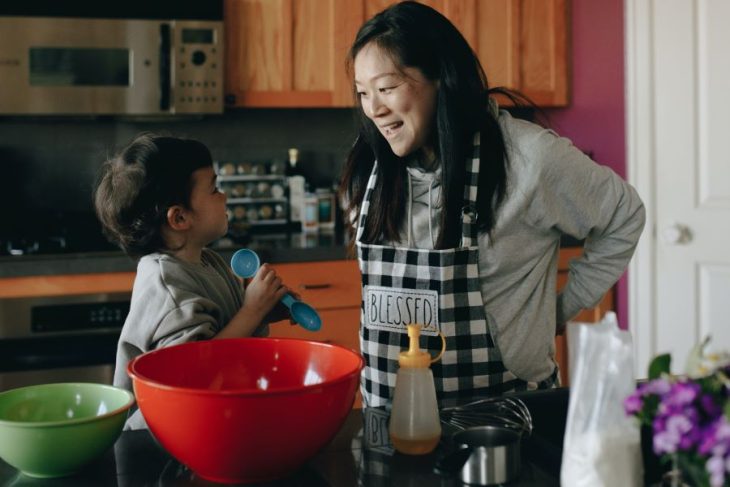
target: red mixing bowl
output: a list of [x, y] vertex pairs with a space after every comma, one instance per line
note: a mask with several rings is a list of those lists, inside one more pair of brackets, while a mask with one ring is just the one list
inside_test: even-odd
[[129, 363], [127, 371], [132, 379], [137, 402], [152, 434], [171, 455], [202, 478], [224, 483], [244, 483], [268, 481], [288, 476], [298, 469], [330, 441], [344, 422], [353, 404], [363, 360], [358, 354], [343, 347], [299, 339], [241, 338], [193, 342], [159, 349], [139, 356]]

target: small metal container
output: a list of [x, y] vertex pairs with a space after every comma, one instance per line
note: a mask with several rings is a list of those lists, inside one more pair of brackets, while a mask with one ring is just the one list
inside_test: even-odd
[[520, 447], [521, 433], [513, 429], [489, 425], [468, 428], [453, 435], [452, 439], [456, 450], [440, 460], [437, 465], [437, 471], [446, 475], [458, 475], [461, 481], [467, 484], [485, 486], [501, 484], [510, 482], [518, 476], [521, 464]]

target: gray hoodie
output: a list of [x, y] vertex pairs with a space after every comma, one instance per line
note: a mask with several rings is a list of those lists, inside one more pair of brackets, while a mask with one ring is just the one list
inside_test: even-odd
[[[142, 257], [138, 263], [129, 313], [125, 321], [118, 344], [114, 382], [115, 386], [132, 390], [132, 383], [126, 369], [129, 362], [137, 356], [154, 349], [187, 342], [212, 338], [229, 322], [242, 306], [244, 291], [241, 283], [232, 273], [227, 263], [215, 252], [207, 248], [203, 250], [201, 264], [188, 263], [164, 253], [154, 253]], [[137, 429], [147, 427], [140, 413], [137, 409], [126, 422], [125, 429]], [[268, 334], [268, 326], [262, 325], [255, 331], [257, 336]]]
[[[554, 338], [557, 320], [565, 321], [575, 316], [581, 309], [593, 307], [624, 272], [638, 242], [645, 220], [644, 207], [636, 191], [609, 168], [596, 164], [568, 140], [535, 124], [513, 118], [507, 111], [500, 111], [499, 121], [505, 137], [509, 160], [507, 197], [498, 211], [492, 235], [479, 234], [479, 267], [482, 296], [490, 332], [495, 339], [506, 367], [523, 380], [540, 381], [548, 377], [555, 367]], [[441, 199], [440, 169], [428, 171], [411, 162], [408, 168], [409, 182], [407, 215], [398, 245], [432, 249], [438, 236]], [[585, 241], [584, 256], [571, 262], [568, 281], [561, 295], [556, 294], [557, 265], [560, 238], [563, 233]]]

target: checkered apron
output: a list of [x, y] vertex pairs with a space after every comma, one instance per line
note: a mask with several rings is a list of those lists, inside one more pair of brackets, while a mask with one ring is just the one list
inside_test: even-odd
[[361, 352], [366, 362], [361, 378], [361, 390], [366, 406], [382, 406], [390, 403], [398, 367], [398, 353], [408, 348], [407, 323], [420, 323], [422, 327], [420, 346], [436, 356], [441, 349], [440, 331], [446, 337], [446, 350], [440, 361], [431, 365], [438, 399], [479, 395], [494, 395], [509, 391], [553, 387], [557, 370], [547, 379], [539, 383], [525, 382], [506, 369], [488, 329], [481, 294], [478, 267], [478, 236], [476, 208], [479, 165], [479, 133], [476, 133], [467, 173], [462, 214], [462, 239], [459, 248], [434, 250], [367, 244], [362, 241], [371, 195], [377, 179], [377, 160], [370, 176], [358, 221], [356, 240], [362, 280], [362, 301], [360, 335]]

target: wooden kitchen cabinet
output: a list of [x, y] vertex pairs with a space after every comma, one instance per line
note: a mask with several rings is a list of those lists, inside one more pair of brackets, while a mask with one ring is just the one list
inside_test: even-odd
[[[443, 14], [457, 27], [477, 54], [486, 73], [490, 87], [502, 86], [520, 91], [540, 106], [564, 106], [568, 104], [569, 96], [568, 30], [569, 24], [568, 0], [422, 0], [421, 3], [427, 4]], [[366, 19], [395, 2], [391, 0], [367, 0]], [[500, 103], [509, 104], [506, 99], [501, 99]]]
[[361, 303], [360, 275], [356, 259], [305, 263], [278, 264], [272, 265], [277, 273], [289, 288], [300, 295], [301, 300], [316, 308], [322, 319], [322, 328], [315, 333], [298, 326], [290, 325], [287, 320], [271, 325], [271, 336], [302, 338], [341, 345], [359, 352], [359, 339], [358, 335]]
[[226, 38], [226, 97], [229, 106], [248, 107], [331, 107], [352, 105], [352, 89], [345, 70], [345, 58], [349, 45], [361, 23], [364, 14], [349, 0], [224, 0], [224, 15]]
[[0, 278], [0, 299], [30, 298], [109, 293], [122, 293], [131, 292], [136, 272], [111, 272], [108, 273], [48, 275], [11, 277]]
[[[351, 85], [344, 64], [347, 51], [359, 27], [364, 21], [394, 2], [394, 0], [225, 0], [225, 10], [227, 58], [226, 91], [237, 106], [264, 107], [338, 107], [352, 105]], [[521, 91], [540, 106], [563, 106], [568, 104], [568, 0], [422, 0], [441, 12], [457, 26], [479, 57], [486, 72], [491, 86], [504, 86]]]
[[569, 100], [569, 64], [568, 60], [569, 24], [568, 0], [477, 0], [478, 28], [472, 38], [467, 38], [479, 56], [491, 86], [503, 86], [515, 89], [526, 95], [539, 106], [566, 106]]
[[[574, 318], [570, 321], [593, 323], [600, 321], [606, 312], [614, 309], [614, 291], [612, 287], [603, 297], [601, 301], [593, 308], [583, 310]], [[569, 385], [569, 378], [568, 369], [569, 359], [566, 335], [556, 336], [555, 344], [556, 346], [556, 360], [560, 369], [561, 384], [565, 386]], [[563, 288], [568, 278], [568, 265], [569, 261], [580, 256], [582, 252], [582, 248], [565, 248], [560, 251], [558, 270], [557, 287], [559, 291]]]

